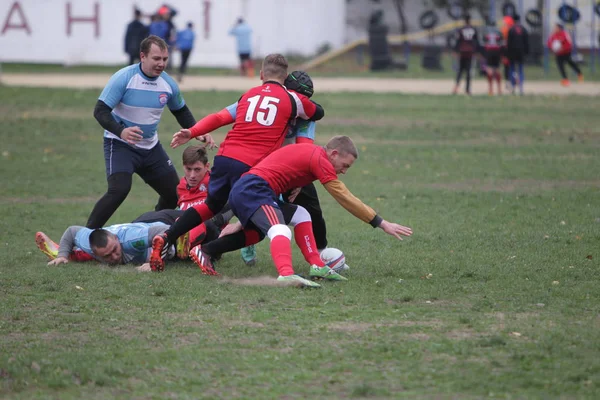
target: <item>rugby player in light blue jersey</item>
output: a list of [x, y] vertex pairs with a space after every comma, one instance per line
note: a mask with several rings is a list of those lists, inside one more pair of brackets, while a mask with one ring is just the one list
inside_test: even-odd
[[[60, 241], [57, 257], [49, 262], [48, 265], [57, 265], [69, 262], [69, 256], [73, 248], [78, 248], [90, 255], [98, 261], [112, 265], [134, 263], [143, 264], [148, 262], [151, 251], [151, 241], [154, 236], [165, 231], [170, 226], [162, 222], [154, 222], [152, 223], [132, 223], [112, 225], [102, 229], [90, 229], [79, 226], [70, 226], [64, 233]], [[174, 258], [175, 253], [174, 247], [169, 250], [168, 259]]]
[[[165, 71], [169, 54], [167, 44], [161, 38], [152, 35], [142, 41], [140, 48], [140, 63], [123, 68], [113, 75], [99, 97], [94, 112], [94, 117], [104, 129], [104, 152], [108, 190], [96, 204], [88, 219], [87, 228], [100, 228], [105, 224], [128, 195], [132, 185], [132, 177], [135, 172], [160, 195], [155, 210], [172, 209], [177, 206], [177, 187], [179, 180], [175, 167], [160, 143], [158, 137], [158, 127], [165, 105], [173, 114], [182, 128], [191, 128], [196, 122], [191, 112], [186, 105], [177, 83]], [[200, 138], [206, 145], [215, 146], [211, 135], [205, 135]]]

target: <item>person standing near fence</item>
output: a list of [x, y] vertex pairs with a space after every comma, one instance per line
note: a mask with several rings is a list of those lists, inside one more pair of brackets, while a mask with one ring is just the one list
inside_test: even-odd
[[195, 38], [195, 34], [193, 30], [193, 24], [190, 20], [187, 25], [187, 28], [177, 33], [176, 47], [180, 50], [181, 54], [181, 62], [178, 77], [178, 81], [181, 82], [184, 74], [187, 68], [187, 64], [189, 57], [194, 45]]
[[463, 72], [466, 74], [466, 94], [470, 95], [471, 69], [473, 55], [479, 50], [479, 44], [477, 31], [470, 23], [470, 15], [466, 14], [464, 18], [465, 25], [457, 31], [457, 40], [455, 50], [459, 58], [459, 66], [456, 78], [456, 84], [452, 94], [457, 94]]
[[520, 15], [514, 15], [514, 25], [509, 29], [507, 41], [507, 56], [509, 60], [509, 74], [513, 88], [513, 94], [518, 83], [520, 96], [524, 93], [523, 88], [525, 76], [524, 75], [524, 65], [525, 59], [529, 52], [529, 46], [528, 31], [520, 24]]
[[140, 21], [142, 14], [139, 9], [135, 9], [134, 14], [134, 20], [128, 24], [125, 36], [125, 51], [129, 56], [129, 66], [140, 60], [140, 45], [143, 39], [145, 39], [149, 34], [147, 26]]
[[578, 81], [582, 82], [584, 78], [582, 72], [577, 64], [573, 60], [571, 54], [573, 49], [573, 45], [571, 37], [562, 24], [557, 23], [552, 34], [548, 39], [547, 43], [547, 47], [555, 54], [556, 62], [562, 78], [561, 85], [565, 86], [569, 86], [570, 82], [566, 73], [565, 67], [565, 63], [569, 64], [573, 70], [577, 73]]
[[252, 29], [246, 21], [242, 18], [239, 18], [236, 25], [229, 31], [229, 35], [236, 37], [237, 43], [237, 49], [240, 61], [240, 72], [241, 76], [254, 77], [254, 65], [251, 56], [251, 41]]

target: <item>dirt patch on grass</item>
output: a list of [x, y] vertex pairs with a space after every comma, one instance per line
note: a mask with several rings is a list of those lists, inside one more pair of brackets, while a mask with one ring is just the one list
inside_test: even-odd
[[327, 329], [341, 331], [351, 333], [360, 332], [364, 332], [369, 330], [390, 327], [420, 327], [418, 326], [433, 328], [438, 328], [444, 325], [441, 320], [429, 320], [427, 321], [398, 321], [387, 323], [366, 323], [344, 322], [338, 322], [327, 325]]
[[[501, 180], [492, 182], [488, 182], [480, 180], [471, 180], [460, 182], [446, 182], [417, 184], [418, 187], [425, 188], [446, 190], [450, 191], [473, 192], [501, 192], [505, 193], [520, 192], [525, 192], [548, 191], [560, 189], [575, 189], [600, 188], [600, 180], [588, 181], [576, 181], [572, 180], [556, 181], [548, 181], [524, 179], [518, 180]], [[396, 186], [397, 182], [392, 185]]]

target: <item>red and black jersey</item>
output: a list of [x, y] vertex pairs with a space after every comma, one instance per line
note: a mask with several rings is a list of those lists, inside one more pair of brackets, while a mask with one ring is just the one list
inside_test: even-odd
[[315, 113], [318, 107], [305, 96], [292, 92], [288, 92], [284, 86], [275, 81], [267, 81], [262, 85], [251, 89], [240, 98], [237, 105], [235, 122], [233, 128], [229, 131], [220, 147], [217, 155], [224, 156], [240, 161], [251, 166], [255, 165], [273, 151], [280, 148], [287, 132], [289, 123], [297, 117], [304, 119], [310, 119]]
[[190, 187], [184, 177], [182, 177], [177, 187], [178, 201], [178, 208], [182, 210], [186, 210], [196, 205], [203, 204], [208, 195], [208, 187], [210, 176], [210, 172], [208, 171], [200, 183], [200, 184], [194, 187]]
[[461, 28], [457, 30], [457, 39], [456, 46], [455, 50], [460, 53], [460, 57], [470, 57], [479, 50], [479, 44], [477, 30], [470, 25], [466, 25]]
[[503, 45], [503, 37], [501, 33], [498, 29], [494, 28], [488, 28], [484, 34], [483, 39], [484, 49], [487, 51], [496, 51], [500, 50]]
[[246, 173], [259, 176], [269, 183], [269, 186], [279, 195], [293, 188], [303, 187], [316, 180], [319, 180], [323, 184], [337, 179], [337, 175], [333, 166], [329, 160], [326, 152], [324, 148], [315, 144], [303, 143], [283, 147], [269, 155], [262, 161], [251, 169]]

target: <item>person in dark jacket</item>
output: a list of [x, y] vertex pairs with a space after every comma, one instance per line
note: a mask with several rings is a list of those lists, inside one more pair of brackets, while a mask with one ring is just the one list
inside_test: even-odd
[[[509, 30], [507, 40], [507, 56], [509, 60], [509, 72], [511, 81], [513, 88], [513, 94], [517, 83], [518, 83], [520, 94], [523, 95], [524, 71], [524, 61], [529, 52], [529, 47], [528, 32], [521, 24], [519, 15], [513, 16], [514, 24]], [[516, 75], [518, 69], [518, 82]]]
[[134, 20], [128, 24], [125, 37], [124, 47], [125, 53], [129, 54], [129, 66], [140, 60], [140, 45], [143, 39], [145, 39], [148, 35], [148, 27], [140, 21], [142, 14], [139, 9], [135, 9], [134, 14]]
[[463, 72], [466, 74], [466, 86], [465, 90], [468, 95], [472, 94], [470, 88], [471, 76], [471, 67], [473, 55], [481, 50], [480, 48], [477, 31], [470, 23], [470, 18], [469, 14], [464, 16], [465, 25], [457, 30], [457, 40], [455, 50], [458, 57], [459, 63], [456, 79], [456, 84], [452, 94], [456, 94], [458, 92], [461, 79]]

